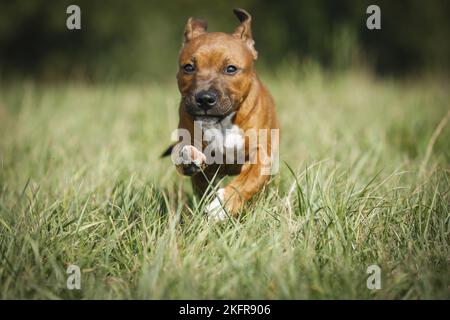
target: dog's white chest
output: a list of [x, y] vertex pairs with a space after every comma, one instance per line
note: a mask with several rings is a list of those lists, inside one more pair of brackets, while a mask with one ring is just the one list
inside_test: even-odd
[[226, 118], [218, 123], [214, 123], [206, 119], [200, 119], [203, 133], [203, 139], [206, 144], [212, 149], [216, 152], [220, 153], [225, 154], [229, 151], [236, 150], [238, 153], [243, 151], [244, 147], [244, 138], [243, 131], [236, 125], [231, 122], [231, 115]]

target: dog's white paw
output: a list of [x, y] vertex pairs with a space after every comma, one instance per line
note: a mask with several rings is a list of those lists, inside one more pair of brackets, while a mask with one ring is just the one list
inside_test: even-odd
[[208, 221], [215, 222], [221, 222], [226, 220], [228, 216], [226, 212], [222, 206], [224, 197], [224, 189], [222, 188], [220, 189], [219, 189], [214, 198], [212, 202], [207, 206], [206, 211], [206, 212], [208, 216]]
[[186, 145], [184, 146], [183, 146], [180, 152], [180, 156], [183, 164], [189, 164], [193, 163], [194, 164], [198, 167], [202, 167], [206, 161], [206, 156], [200, 151], [195, 147], [191, 145]]

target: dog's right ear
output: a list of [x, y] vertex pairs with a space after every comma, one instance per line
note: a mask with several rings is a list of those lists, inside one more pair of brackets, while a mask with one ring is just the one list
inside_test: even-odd
[[188, 42], [194, 38], [202, 34], [206, 33], [207, 27], [207, 22], [203, 20], [199, 19], [195, 19], [191, 17], [192, 18], [189, 18], [185, 28], [184, 35], [184, 43]]

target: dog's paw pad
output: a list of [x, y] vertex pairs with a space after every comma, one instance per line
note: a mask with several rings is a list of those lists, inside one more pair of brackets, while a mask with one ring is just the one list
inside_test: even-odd
[[225, 221], [228, 217], [228, 215], [222, 205], [223, 204], [224, 194], [224, 189], [222, 188], [223, 189], [219, 189], [211, 203], [207, 206], [206, 211], [208, 217], [208, 221], [215, 222], [221, 222]]
[[206, 156], [200, 151], [195, 147], [190, 145], [186, 145], [184, 146], [183, 146], [180, 152], [180, 156], [182, 160], [183, 164], [195, 164], [196, 166], [201, 168], [205, 163], [206, 161]]

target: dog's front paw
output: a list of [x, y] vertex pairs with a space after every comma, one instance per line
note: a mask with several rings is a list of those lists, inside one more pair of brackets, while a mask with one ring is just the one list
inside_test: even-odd
[[181, 173], [185, 175], [192, 175], [196, 173], [201, 171], [205, 166], [206, 160], [206, 156], [200, 151], [195, 147], [191, 145], [186, 145], [181, 148], [179, 155], [179, 163], [178, 167]]
[[228, 215], [223, 206], [224, 205], [223, 200], [224, 202], [224, 189], [222, 188], [223, 189], [219, 189], [211, 203], [206, 207], [206, 212], [208, 217], [208, 221], [215, 222], [221, 222], [225, 221], [228, 217]]

